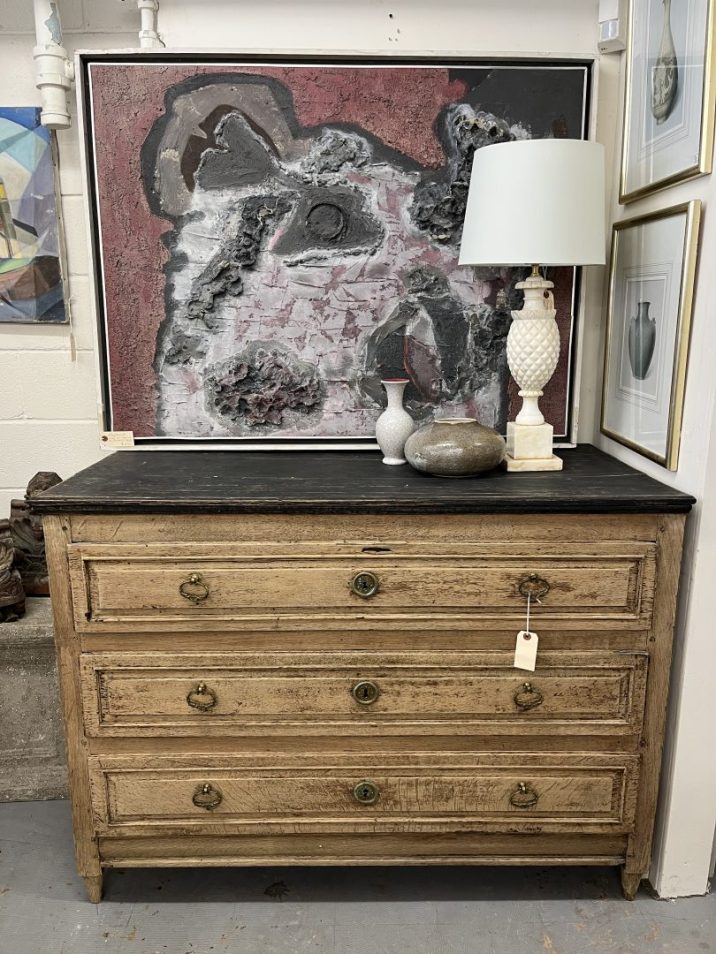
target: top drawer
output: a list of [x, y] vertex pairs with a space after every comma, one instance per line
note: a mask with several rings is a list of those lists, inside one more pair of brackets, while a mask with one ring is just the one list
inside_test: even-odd
[[653, 544], [546, 545], [543, 552], [515, 553], [513, 548], [495, 546], [395, 544], [362, 548], [347, 544], [176, 544], [137, 545], [75, 544], [68, 547], [76, 629], [80, 632], [205, 629], [213, 623], [216, 629], [327, 628], [349, 624], [354, 628], [477, 628], [483, 625], [520, 628], [525, 618], [528, 591], [535, 593], [530, 612], [542, 622], [568, 621], [570, 627], [584, 621], [643, 628], [650, 622], [654, 566]]

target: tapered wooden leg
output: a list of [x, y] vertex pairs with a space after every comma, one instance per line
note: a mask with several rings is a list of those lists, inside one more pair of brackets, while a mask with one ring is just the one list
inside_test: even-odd
[[88, 897], [88, 900], [92, 903], [98, 903], [101, 901], [103, 890], [103, 874], [82, 877], [85, 884]]
[[639, 873], [629, 872], [624, 866], [621, 873], [621, 881], [624, 898], [629, 901], [634, 900], [642, 880], [642, 875]]

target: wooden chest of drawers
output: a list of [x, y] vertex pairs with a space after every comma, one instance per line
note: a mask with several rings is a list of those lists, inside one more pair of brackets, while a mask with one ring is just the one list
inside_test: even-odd
[[[621, 864], [625, 895], [632, 898], [648, 864], [657, 790], [684, 517], [693, 500], [584, 447], [566, 454], [563, 474], [494, 475], [464, 483], [426, 478], [402, 468], [384, 468], [373, 454], [277, 455], [181, 452], [115, 455], [44, 494], [37, 506], [45, 521], [65, 717], [78, 865], [92, 899], [101, 897], [103, 868], [141, 865], [406, 864]], [[532, 623], [541, 640], [534, 674], [513, 668], [516, 633], [524, 627], [528, 593]]]

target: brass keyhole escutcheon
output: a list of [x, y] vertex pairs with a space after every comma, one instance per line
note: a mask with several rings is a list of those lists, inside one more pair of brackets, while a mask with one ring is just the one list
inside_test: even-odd
[[188, 705], [200, 711], [210, 711], [217, 703], [217, 695], [215, 691], [211, 689], [203, 682], [199, 682], [196, 687], [189, 692], [186, 698]]
[[530, 682], [526, 682], [513, 694], [513, 699], [515, 703], [520, 710], [525, 711], [538, 707], [544, 701], [544, 697], [541, 691], [535, 687]]
[[356, 702], [362, 705], [366, 706], [375, 702], [380, 694], [380, 689], [374, 682], [368, 681], [361, 681], [354, 685], [351, 690], [351, 694]]
[[378, 576], [374, 573], [370, 571], [362, 571], [354, 575], [349, 585], [352, 592], [359, 597], [366, 599], [375, 595], [378, 591], [380, 584]]
[[366, 805], [372, 804], [376, 802], [380, 794], [378, 786], [374, 783], [367, 780], [363, 780], [356, 784], [353, 790], [353, 797], [360, 803]]
[[515, 790], [510, 796], [510, 804], [514, 807], [520, 809], [528, 809], [533, 807], [537, 804], [539, 796], [535, 789], [527, 783], [520, 782]]
[[518, 585], [518, 591], [525, 599], [529, 596], [534, 600], [539, 600], [547, 595], [550, 589], [550, 584], [536, 573], [532, 573], [520, 581]]
[[181, 596], [196, 605], [206, 600], [209, 595], [209, 589], [207, 585], [203, 580], [199, 573], [193, 573], [179, 585], [179, 591]]
[[192, 797], [192, 801], [195, 806], [203, 808], [207, 810], [212, 810], [222, 803], [223, 796], [220, 790], [209, 783], [203, 783], [197, 787]]

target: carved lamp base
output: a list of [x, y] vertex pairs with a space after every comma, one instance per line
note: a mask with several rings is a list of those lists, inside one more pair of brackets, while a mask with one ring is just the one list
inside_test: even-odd
[[562, 470], [562, 461], [552, 453], [553, 427], [546, 423], [539, 407], [539, 400], [557, 365], [560, 344], [552, 291], [553, 283], [542, 278], [535, 264], [530, 276], [515, 287], [524, 291], [524, 308], [512, 312], [513, 321], [507, 338], [507, 355], [510, 372], [520, 389], [519, 394], [522, 399], [522, 407], [515, 420], [507, 424], [507, 454], [505, 465], [508, 471]]

